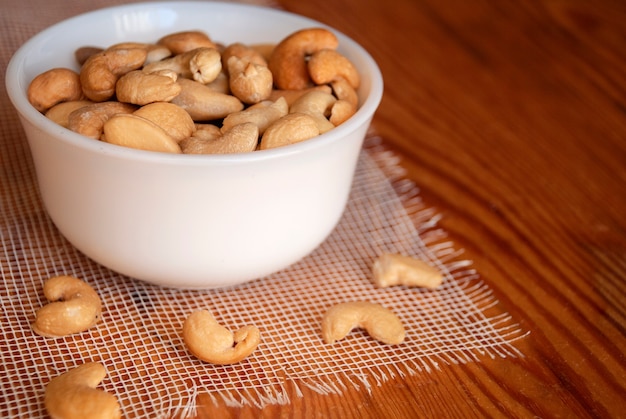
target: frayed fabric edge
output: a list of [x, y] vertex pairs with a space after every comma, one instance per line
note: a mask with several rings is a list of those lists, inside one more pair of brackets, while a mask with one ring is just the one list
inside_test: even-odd
[[370, 129], [363, 148], [385, 173], [396, 190], [416, 228], [425, 247], [441, 265], [443, 269], [463, 290], [468, 299], [484, 317], [481, 321], [493, 329], [494, 342], [478, 344], [474, 347], [461, 350], [445, 350], [425, 356], [367, 368], [356, 371], [343, 371], [314, 376], [290, 376], [283, 371], [277, 383], [260, 388], [236, 389], [225, 389], [218, 393], [198, 387], [191, 388], [186, 400], [166, 416], [187, 419], [197, 416], [196, 400], [199, 394], [205, 394], [215, 406], [222, 405], [238, 408], [249, 406], [261, 409], [271, 405], [287, 405], [291, 403], [290, 394], [294, 397], [304, 397], [302, 387], [321, 395], [341, 395], [350, 388], [369, 393], [393, 379], [430, 373], [441, 369], [442, 365], [460, 365], [477, 362], [484, 358], [523, 358], [524, 354], [514, 346], [515, 342], [528, 336], [529, 332], [521, 329], [507, 313], [489, 316], [484, 313], [498, 303], [492, 292], [472, 267], [472, 261], [460, 258], [464, 251], [455, 248], [452, 242], [446, 240], [447, 234], [437, 226], [442, 217], [435, 209], [425, 207], [419, 196], [419, 187], [405, 177], [406, 172], [399, 164], [399, 158], [384, 146], [381, 138]]

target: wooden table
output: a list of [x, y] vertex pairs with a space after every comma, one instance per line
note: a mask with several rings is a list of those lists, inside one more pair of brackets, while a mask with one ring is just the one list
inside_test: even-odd
[[[197, 418], [335, 418], [494, 417], [519, 418], [626, 417], [626, 306], [626, 4], [621, 0], [477, 0], [278, 0], [282, 7], [329, 24], [361, 43], [379, 63], [386, 83], [384, 97], [372, 126], [399, 157], [408, 177], [418, 185], [425, 205], [436, 209], [443, 217], [440, 224], [457, 248], [461, 248], [500, 303], [496, 309], [508, 313], [529, 335], [514, 344], [525, 357], [482, 360], [460, 365], [443, 365], [440, 370], [392, 379], [369, 392], [349, 387], [340, 395], [322, 395], [301, 386], [302, 397], [290, 394], [291, 404], [239, 408], [217, 405], [201, 394], [197, 402]], [[44, 27], [68, 16], [60, 6], [45, 14], [30, 11], [28, 4], [23, 6]], [[73, 2], [75, 12], [122, 1]]]
[[618, 0], [465, 1], [461, 0], [280, 0], [282, 7], [332, 25], [361, 43], [377, 59], [386, 82], [385, 94], [373, 126], [400, 158], [410, 177], [417, 183], [426, 204], [437, 208], [444, 216], [441, 224], [492, 288], [503, 310], [509, 312], [530, 335], [516, 344], [525, 357], [518, 359], [495, 359], [461, 365], [449, 365], [439, 371], [394, 380], [367, 393], [350, 390], [340, 396], [323, 396], [309, 391], [286, 406], [232, 408], [207, 404], [197, 417], [330, 417], [353, 418], [412, 417], [618, 417], [626, 415], [626, 311], [624, 307], [626, 268], [626, 4]]

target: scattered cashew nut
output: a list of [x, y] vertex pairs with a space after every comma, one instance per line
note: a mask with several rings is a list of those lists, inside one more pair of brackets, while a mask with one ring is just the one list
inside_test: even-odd
[[249, 356], [256, 348], [260, 342], [260, 331], [254, 326], [244, 326], [233, 333], [226, 328], [220, 325], [208, 310], [200, 310], [192, 313], [188, 316], [183, 325], [183, 339], [189, 351], [198, 358], [206, 362], [223, 365], [237, 363]]
[[395, 285], [402, 285], [416, 287], [424, 287], [432, 289], [439, 287], [443, 281], [443, 276], [441, 272], [424, 261], [416, 258], [399, 254], [386, 253], [381, 255], [374, 261], [372, 269], [372, 282], [378, 287], [387, 287]]
[[96, 419], [116, 419], [121, 418], [121, 408], [115, 396], [104, 391], [95, 388], [106, 376], [106, 369], [102, 364], [95, 362], [83, 364], [52, 379], [46, 386], [44, 400], [44, 404], [50, 416], [55, 419], [81, 419], [85, 418]]
[[45, 281], [43, 288], [44, 296], [51, 302], [38, 310], [32, 328], [35, 333], [47, 337], [60, 337], [85, 331], [93, 326], [98, 322], [102, 309], [102, 304], [100, 298], [93, 288], [83, 281], [72, 276], [58, 276]]
[[405, 329], [400, 319], [390, 310], [379, 304], [365, 301], [355, 301], [351, 302], [340, 303], [328, 309], [323, 316], [321, 328], [324, 342], [330, 344], [342, 339], [348, 335], [354, 328], [364, 328], [371, 337], [383, 343], [391, 345], [396, 345], [402, 343], [405, 337]]

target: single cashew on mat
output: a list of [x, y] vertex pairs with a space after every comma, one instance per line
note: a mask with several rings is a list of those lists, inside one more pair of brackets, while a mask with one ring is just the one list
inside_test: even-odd
[[[225, 45], [213, 41], [208, 34], [197, 30], [184, 31], [165, 35], [151, 44], [130, 41], [108, 46], [84, 46], [75, 51], [75, 57], [80, 69], [52, 68], [35, 77], [28, 87], [28, 100], [39, 111], [60, 125], [87, 137], [121, 146], [156, 152], [191, 154], [209, 154], [242, 153], [294, 144], [320, 135], [343, 123], [357, 111], [359, 100], [357, 90], [360, 84], [359, 71], [349, 59], [338, 51], [339, 43], [335, 34], [324, 28], [306, 28], [289, 34], [275, 45], [233, 43]], [[199, 125], [216, 125], [220, 134], [216, 136], [195, 135]], [[236, 124], [251, 123], [257, 124], [257, 130], [235, 128]]]
[[355, 301], [336, 304], [328, 309], [323, 316], [321, 327], [322, 336], [325, 343], [331, 344], [346, 337], [354, 328], [364, 328], [371, 337], [383, 343], [391, 345], [397, 345], [403, 342], [405, 337], [405, 330], [401, 321], [393, 311], [379, 304], [365, 301]]
[[374, 261], [372, 269], [372, 281], [375, 286], [382, 288], [397, 285], [402, 285], [412, 287], [423, 287], [433, 289], [439, 287], [443, 281], [443, 276], [441, 272], [424, 261], [413, 257], [397, 254], [391, 254], [387, 253], [381, 255]]
[[59, 337], [82, 332], [92, 327], [98, 322], [102, 309], [101, 299], [91, 286], [79, 279], [69, 276], [58, 276], [45, 281], [43, 288], [44, 296], [51, 302], [37, 311], [35, 321], [32, 325], [33, 332], [46, 337]]
[[96, 388], [106, 376], [106, 369], [102, 364], [94, 362], [83, 364], [52, 379], [46, 387], [44, 401], [45, 407], [51, 417], [55, 419], [114, 419], [121, 418], [121, 408], [115, 396]]
[[183, 325], [183, 340], [189, 351], [199, 359], [210, 363], [223, 365], [238, 363], [250, 355], [256, 348], [261, 340], [259, 330], [254, 326], [243, 326], [234, 333], [218, 323], [211, 313], [207, 310], [200, 310], [192, 313], [188, 316]]

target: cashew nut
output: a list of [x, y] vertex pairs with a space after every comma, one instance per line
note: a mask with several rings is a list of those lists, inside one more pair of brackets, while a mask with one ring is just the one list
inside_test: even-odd
[[157, 42], [158, 45], [162, 45], [169, 49], [175, 56], [201, 47], [213, 48], [217, 47], [215, 43], [211, 41], [210, 37], [205, 33], [201, 31], [183, 31], [181, 32], [172, 33], [160, 38]]
[[356, 110], [351, 103], [345, 100], [337, 100], [333, 105], [331, 109], [331, 114], [329, 117], [329, 121], [334, 125], [332, 126], [337, 126], [344, 122], [352, 116], [356, 111]]
[[182, 77], [192, 79], [204, 84], [214, 81], [222, 70], [221, 59], [221, 55], [216, 49], [212, 48], [201, 47], [158, 61], [144, 65], [142, 71], [148, 73], [152, 73], [163, 70], [167, 70], [174, 71]]
[[83, 96], [79, 74], [67, 68], [54, 68], [37, 75], [31, 82], [27, 90], [27, 96], [30, 103], [40, 112], [45, 112], [56, 104], [63, 102], [80, 100]]
[[120, 77], [116, 85], [116, 93], [117, 99], [121, 102], [130, 103], [138, 105], [144, 105], [155, 102], [168, 102], [178, 95], [182, 89], [176, 81], [178, 77], [176, 73], [170, 70], [157, 71], [149, 73], [139, 70], [133, 70]]
[[116, 114], [107, 120], [103, 127], [104, 132], [102, 140], [112, 144], [138, 149], [151, 151], [175, 153], [181, 154], [181, 150], [177, 142], [162, 128], [153, 122], [140, 116], [132, 114]]
[[145, 49], [147, 53], [145, 64], [143, 65], [153, 62], [162, 60], [171, 56], [172, 52], [166, 47], [162, 45], [146, 43], [132, 42], [124, 42], [112, 45], [107, 48], [108, 50], [121, 49], [141, 48]]
[[222, 132], [218, 130], [219, 134], [211, 138], [211, 133], [206, 130], [204, 134], [190, 137], [182, 141], [180, 145], [183, 153], [190, 154], [224, 154], [250, 152], [256, 150], [259, 136], [257, 126], [252, 123], [242, 123]]
[[174, 104], [167, 102], [156, 102], [143, 106], [135, 111], [134, 115], [142, 117], [153, 122], [163, 129], [177, 142], [189, 137], [195, 132], [196, 128], [193, 120], [185, 110]]
[[104, 391], [95, 388], [106, 377], [107, 370], [102, 364], [95, 362], [83, 364], [52, 379], [46, 386], [44, 400], [44, 404], [51, 418], [58, 419], [81, 419], [85, 418], [96, 419], [116, 419], [121, 418], [121, 408], [115, 396]]
[[374, 261], [372, 269], [372, 282], [378, 287], [386, 287], [396, 285], [401, 285], [417, 287], [424, 287], [433, 289], [439, 287], [443, 281], [443, 276], [441, 272], [424, 261], [413, 257], [397, 254], [386, 253], [381, 255]]
[[68, 116], [67, 127], [71, 130], [85, 136], [95, 139], [100, 139], [103, 133], [103, 127], [105, 122], [112, 116], [116, 114], [123, 113], [130, 114], [136, 110], [137, 106], [130, 104], [114, 101], [105, 101], [80, 107], [73, 111]]
[[242, 102], [234, 96], [221, 93], [215, 91], [203, 84], [196, 81], [184, 78], [179, 78], [178, 82], [182, 88], [181, 93], [171, 100], [171, 102], [185, 109], [190, 115], [194, 121], [210, 121], [224, 118], [230, 113], [242, 110], [244, 106]]
[[51, 302], [38, 310], [32, 328], [35, 333], [47, 337], [60, 337], [85, 331], [95, 325], [99, 320], [102, 308], [101, 300], [96, 292], [86, 283], [79, 279], [69, 276], [58, 276], [45, 281], [43, 288], [44, 296]]
[[334, 49], [323, 49], [313, 53], [307, 62], [308, 70], [312, 80], [318, 85], [327, 84], [342, 79], [346, 80], [354, 89], [358, 88], [360, 81], [359, 73], [351, 61], [346, 57]]
[[303, 89], [308, 87], [312, 84], [307, 65], [307, 60], [309, 56], [318, 51], [324, 49], [336, 49], [338, 46], [338, 39], [333, 33], [326, 29], [322, 28], [308, 28], [294, 32], [279, 42], [274, 49], [270, 58], [268, 65], [274, 77], [274, 84], [279, 89]]
[[321, 85], [319, 86], [314, 86], [309, 88], [297, 90], [289, 89], [274, 89], [271, 94], [268, 100], [275, 101], [282, 96], [286, 101], [289, 106], [290, 106], [298, 99], [305, 94], [309, 92], [314, 90], [332, 93], [331, 87], [327, 85]]
[[352, 107], [355, 111], [358, 107], [358, 93], [345, 79], [339, 79], [335, 81], [330, 83], [331, 88], [334, 95], [338, 100], [343, 100], [349, 102]]
[[324, 342], [330, 344], [342, 339], [350, 333], [354, 328], [364, 328], [371, 337], [383, 343], [391, 345], [396, 345], [402, 343], [405, 337], [405, 332], [404, 327], [400, 319], [390, 310], [376, 303], [361, 301], [347, 302], [338, 304], [328, 309], [323, 316], [321, 329]]
[[254, 326], [244, 326], [233, 333], [226, 328], [220, 325], [208, 310], [198, 310], [188, 316], [183, 325], [183, 339], [188, 349], [193, 355], [202, 360], [210, 363], [223, 365], [236, 363], [242, 361], [254, 351], [260, 342], [260, 331]]
[[316, 90], [312, 90], [302, 96], [291, 105], [289, 111], [292, 113], [298, 112], [307, 114], [314, 118], [320, 132], [323, 133], [328, 131], [335, 127], [327, 117], [330, 113], [331, 109], [337, 100], [332, 94]]
[[226, 94], [230, 94], [229, 78], [223, 68], [216, 78], [211, 82], [204, 85], [211, 90], [220, 93]]
[[229, 114], [222, 122], [222, 131], [226, 131], [237, 125], [247, 122], [252, 122], [258, 127], [259, 135], [263, 135], [267, 127], [288, 113], [288, 106], [286, 101], [282, 96], [274, 102], [268, 101], [263, 101], [249, 107], [241, 111]]
[[316, 120], [308, 114], [300, 113], [291, 113], [284, 116], [270, 125], [265, 131], [262, 137], [259, 147], [261, 150], [279, 147], [300, 142], [314, 137], [320, 134]]
[[82, 66], [86, 61], [91, 56], [104, 51], [104, 49], [100, 47], [90, 46], [84, 46], [76, 49], [74, 55], [77, 63]]
[[75, 110], [88, 105], [93, 104], [93, 102], [85, 100], [73, 100], [75, 101], [62, 102], [55, 105], [45, 112], [45, 116], [49, 119], [62, 126], [68, 129], [69, 121], [69, 115]]
[[235, 56], [241, 59], [245, 59], [252, 63], [260, 65], [267, 66], [268, 64], [266, 59], [260, 51], [251, 46], [236, 42], [229, 45], [222, 51], [222, 62], [226, 68], [230, 57]]
[[96, 54], [88, 58], [81, 68], [80, 73], [80, 80], [83, 92], [87, 98], [95, 102], [100, 102], [110, 99], [114, 94], [117, 81], [120, 77], [130, 71], [138, 69], [145, 63], [147, 56], [147, 50], [144, 48], [125, 48], [106, 50]]
[[253, 104], [265, 100], [271, 95], [273, 88], [273, 77], [271, 72], [266, 65], [253, 63], [246, 58], [240, 58], [236, 56], [231, 56], [227, 62], [228, 71], [230, 79], [229, 85], [232, 94], [247, 104]]

